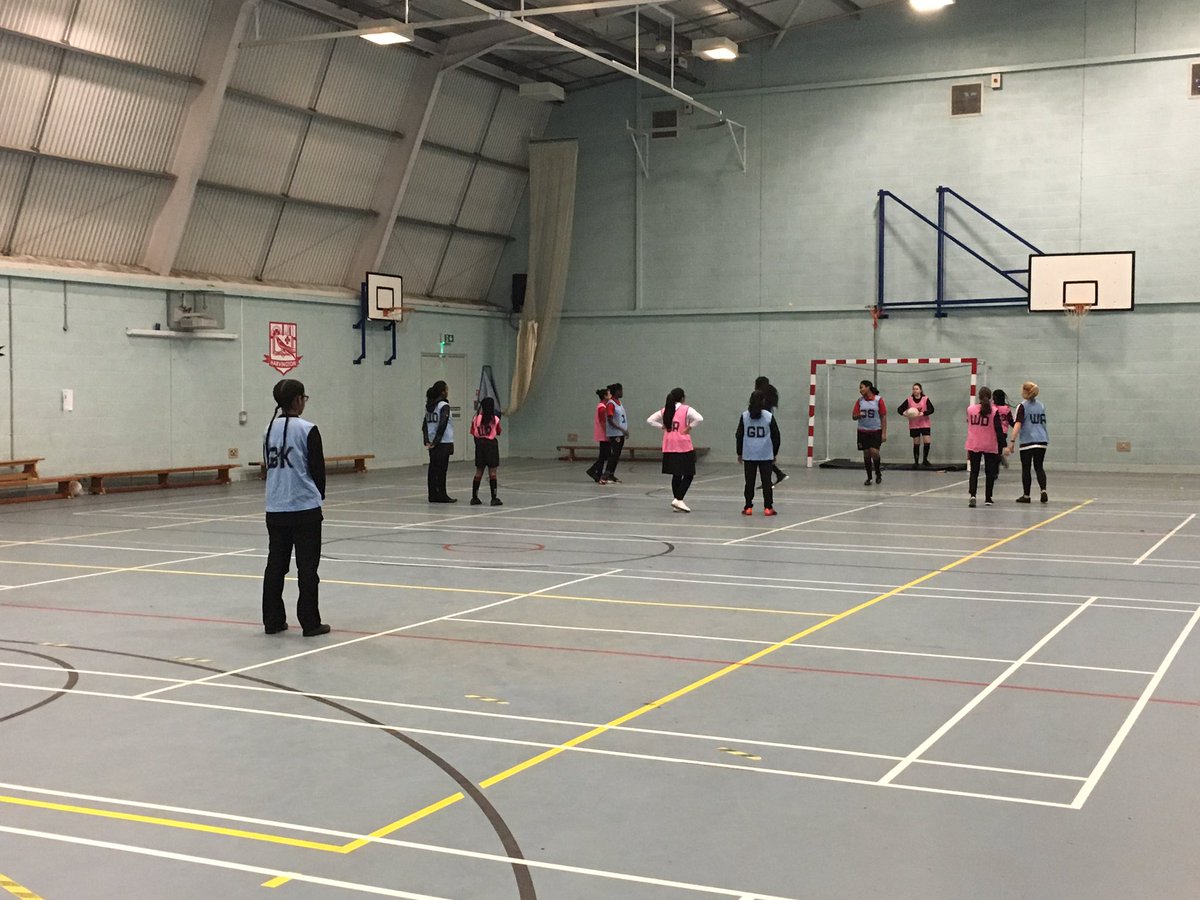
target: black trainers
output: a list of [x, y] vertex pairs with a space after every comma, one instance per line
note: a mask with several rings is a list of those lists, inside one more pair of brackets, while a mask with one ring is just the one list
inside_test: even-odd
[[1045, 490], [1041, 492], [1040, 501], [1042, 503], [1047, 503], [1049, 498], [1048, 499], [1048, 494]]
[[331, 629], [330, 625], [324, 623], [311, 629], [306, 629], [302, 632], [304, 637], [309, 637], [323, 635], [329, 633]]
[[620, 479], [613, 474], [610, 473], [605, 476], [605, 480], [609, 483], [615, 483], [619, 484], [622, 483]]
[[778, 479], [774, 482], [774, 486], [778, 486], [788, 479], [788, 474], [782, 473]]
[[882, 480], [882, 478], [881, 473], [877, 471], [875, 475], [875, 482], [876, 484], [880, 484]]
[[497, 497], [492, 497], [490, 505], [494, 507], [503, 505], [502, 501]]
[[1022, 495], [1016, 499], [1016, 503], [1028, 504], [1032, 502], [1028, 495]]
[[869, 486], [873, 483], [872, 478], [868, 476], [864, 483], [864, 485]]
[[986, 498], [985, 501], [985, 505], [990, 506], [994, 505], [993, 499], [991, 498]]
[[976, 508], [976, 498], [973, 496], [969, 498], [969, 502], [968, 504], [969, 508]]
[[286, 622], [281, 625], [273, 627], [264, 627], [264, 632], [268, 635], [276, 634], [288, 630], [288, 625]]
[[478, 496], [472, 496], [470, 501], [470, 505], [474, 506], [475, 505], [482, 505], [482, 502]]

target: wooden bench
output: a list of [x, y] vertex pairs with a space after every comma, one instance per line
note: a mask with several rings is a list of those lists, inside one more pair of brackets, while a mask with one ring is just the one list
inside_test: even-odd
[[36, 464], [45, 458], [30, 458], [7, 460], [0, 460], [0, 479], [0, 483], [12, 481], [21, 482], [39, 479]]
[[[325, 456], [326, 470], [327, 474], [334, 474], [342, 472], [364, 473], [367, 471], [366, 460], [375, 458], [374, 454], [369, 453]], [[266, 479], [266, 469], [261, 461], [252, 461], [248, 464], [259, 469], [259, 479]], [[343, 465], [349, 463], [353, 465]]]
[[[0, 478], [0, 492], [18, 489], [24, 490], [43, 485], [55, 485], [55, 490], [51, 492], [43, 492], [25, 493], [19, 496], [0, 496], [0, 504], [5, 504], [54, 499], [70, 499], [81, 491], [81, 479], [88, 476], [72, 475], [63, 476], [12, 478]], [[74, 484], [76, 491], [71, 491]]]
[[[99, 494], [197, 486], [226, 485], [231, 483], [230, 472], [233, 468], [238, 468], [241, 464], [229, 463], [222, 464], [178, 467], [165, 467], [92, 473], [78, 476], [79, 481], [88, 480], [90, 494]], [[131, 479], [155, 477], [155, 481], [150, 483], [139, 483], [110, 487], [105, 482], [110, 479]], [[202, 473], [213, 472], [213, 477], [206, 479], [171, 480], [171, 476], [177, 475]]]
[[[588, 461], [596, 458], [598, 449], [596, 443], [588, 444], [573, 444], [559, 445], [555, 448], [561, 454], [558, 459], [568, 461]], [[640, 446], [625, 444], [622, 455], [633, 461], [640, 459], [660, 459], [662, 455], [661, 447], [645, 445]], [[695, 447], [697, 457], [705, 456], [711, 448], [706, 447]], [[577, 453], [584, 453], [582, 457]]]

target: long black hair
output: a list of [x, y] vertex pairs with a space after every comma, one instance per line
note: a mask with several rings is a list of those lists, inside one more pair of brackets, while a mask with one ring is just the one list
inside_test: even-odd
[[480, 426], [482, 431], [486, 433], [490, 429], [491, 425], [495, 418], [495, 399], [489, 396], [483, 398], [480, 403]]
[[595, 390], [598, 400], [604, 400], [606, 394], [610, 394], [610, 391], [608, 387], [602, 387]]
[[748, 404], [748, 409], [752, 419], [761, 419], [766, 399], [763, 390], [756, 390], [751, 393]]
[[870, 393], [878, 395], [878, 391], [871, 381], [863, 379], [865, 380], [860, 381], [860, 386], [866, 386]]
[[282, 413], [284, 420], [283, 442], [286, 446], [287, 428], [291, 410], [297, 399], [305, 395], [305, 385], [298, 380], [285, 378], [276, 383], [272, 391], [276, 405], [263, 438], [263, 462], [264, 466], [268, 464], [269, 435], [275, 419]]
[[979, 388], [977, 398], [981, 409], [981, 413], [986, 416], [990, 416], [993, 408], [992, 404], [993, 392], [989, 387], [984, 386]]
[[665, 430], [671, 430], [672, 424], [676, 410], [677, 405], [683, 402], [685, 398], [685, 393], [682, 388], [676, 387], [669, 392], [664, 402], [663, 415], [663, 425]]
[[440, 380], [432, 385], [426, 392], [426, 411], [431, 412], [443, 398], [446, 394], [448, 387], [446, 381]]

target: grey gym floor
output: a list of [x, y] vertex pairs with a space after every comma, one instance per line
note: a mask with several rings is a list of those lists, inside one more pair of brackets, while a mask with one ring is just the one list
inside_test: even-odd
[[1049, 457], [1051, 503], [1018, 506], [1019, 472], [1002, 472], [995, 508], [967, 509], [964, 473], [887, 471], [882, 486], [863, 487], [860, 472], [792, 469], [773, 518], [741, 516], [741, 467], [715, 460], [702, 465], [685, 514], [672, 511], [657, 463], [621, 464], [622, 485], [594, 486], [579, 463], [510, 461], [501, 468], [502, 507], [468, 507], [469, 467], [452, 466], [457, 506], [427, 506], [422, 468], [330, 477], [320, 601], [331, 635], [263, 635], [258, 606], [266, 543], [259, 482], [0, 507], [0, 887], [45, 898], [384, 897], [528, 898], [1107, 898], [1196, 896], [1200, 721], [1200, 597], [1200, 481], [1178, 477], [1057, 472]]

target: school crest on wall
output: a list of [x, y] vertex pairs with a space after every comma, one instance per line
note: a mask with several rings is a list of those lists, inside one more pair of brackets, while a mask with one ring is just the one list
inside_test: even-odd
[[302, 358], [298, 353], [298, 346], [297, 327], [296, 323], [269, 322], [269, 352], [264, 357], [264, 362], [282, 375], [286, 375], [290, 371], [297, 367]]

